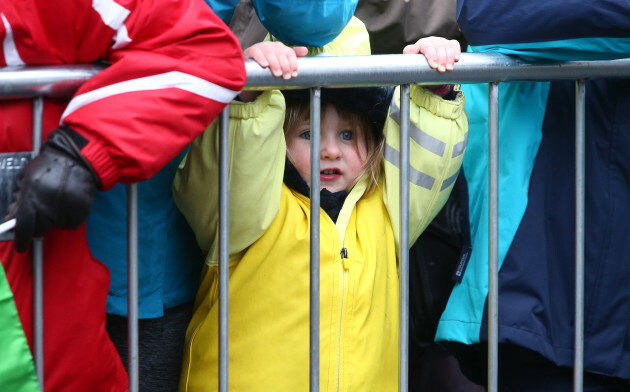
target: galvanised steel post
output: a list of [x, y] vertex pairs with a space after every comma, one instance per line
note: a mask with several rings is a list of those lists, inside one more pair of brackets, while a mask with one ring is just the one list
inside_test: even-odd
[[491, 82], [489, 86], [489, 156], [488, 164], [489, 176], [489, 254], [488, 323], [488, 392], [498, 392], [498, 374], [498, 210], [499, 206], [498, 193], [498, 177], [499, 173], [498, 162], [498, 147], [499, 129], [498, 124], [499, 103], [498, 82]]
[[409, 347], [409, 193], [410, 159], [409, 136], [410, 114], [410, 86], [406, 84], [400, 86], [400, 170], [399, 174], [400, 190], [400, 245], [399, 253], [400, 257], [400, 317], [400, 359], [399, 392], [408, 392], [408, 377], [409, 363], [408, 359]]
[[583, 376], [584, 346], [583, 342], [584, 330], [584, 221], [585, 215], [584, 211], [585, 203], [585, 80], [576, 80], [575, 113], [575, 141], [575, 208], [576, 213], [575, 222], [575, 323], [574, 364], [574, 392], [583, 392]]
[[220, 123], [219, 146], [219, 264], [218, 268], [219, 282], [219, 392], [227, 392], [229, 383], [228, 358], [228, 334], [229, 326], [228, 322], [229, 292], [228, 279], [229, 281], [229, 104], [223, 110], [219, 118]]
[[320, 164], [321, 124], [321, 88], [312, 88], [310, 92], [311, 156], [310, 196], [311, 200], [310, 211], [310, 301], [310, 364], [309, 372], [310, 392], [319, 392], [319, 357], [320, 353], [319, 340], [320, 280], [320, 213]]

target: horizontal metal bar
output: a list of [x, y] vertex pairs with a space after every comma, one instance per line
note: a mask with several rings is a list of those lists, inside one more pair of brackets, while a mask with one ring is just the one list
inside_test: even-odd
[[25, 98], [38, 96], [57, 97], [62, 97], [71, 95], [86, 81], [104, 69], [105, 65], [89, 64], [83, 64], [81, 65], [37, 66], [17, 66], [0, 68], [0, 99], [8, 99]]
[[252, 61], [246, 62], [247, 76], [246, 89], [277, 88], [281, 89], [318, 86], [345, 87], [349, 86], [394, 85], [413, 83], [469, 83], [526, 80], [536, 81], [561, 79], [568, 80], [587, 78], [617, 78], [630, 77], [630, 59], [602, 61], [586, 61], [554, 62], [548, 61], [526, 62], [516, 57], [485, 53], [463, 53], [461, 59], [455, 66], [454, 71], [439, 73], [429, 67], [424, 56], [408, 55], [382, 55], [335, 57], [333, 61], [328, 57], [314, 57], [298, 59], [299, 77], [288, 80], [272, 77], [270, 71], [262, 68]]
[[[382, 85], [398, 85], [412, 83], [479, 83], [483, 82], [532, 80], [530, 81], [625, 78], [630, 77], [630, 59], [587, 61], [554, 62], [550, 61], [527, 62], [516, 57], [485, 53], [464, 53], [452, 72], [439, 73], [429, 67], [424, 56], [398, 54], [394, 55], [353, 56], [339, 57], [311, 57], [298, 59], [299, 77], [288, 80], [273, 77], [268, 69], [264, 69], [252, 60], [246, 61], [247, 79], [246, 89], [307, 88], [319, 86], [338, 87]], [[51, 96], [71, 95], [81, 84], [102, 70], [104, 65], [33, 66], [0, 68], [0, 99], [14, 99], [18, 97], [30, 97], [38, 95]]]

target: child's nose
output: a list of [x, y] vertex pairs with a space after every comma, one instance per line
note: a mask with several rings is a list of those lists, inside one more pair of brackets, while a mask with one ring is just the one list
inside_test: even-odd
[[341, 151], [338, 145], [334, 141], [330, 141], [322, 139], [321, 143], [320, 154], [322, 159], [338, 159], [341, 155]]

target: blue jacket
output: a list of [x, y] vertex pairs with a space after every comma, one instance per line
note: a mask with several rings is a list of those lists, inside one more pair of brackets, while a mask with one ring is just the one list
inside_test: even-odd
[[[171, 187], [175, 172], [186, 151], [184, 151], [153, 177], [138, 184], [139, 300], [139, 318], [154, 318], [163, 316], [164, 310], [194, 300], [198, 288], [203, 258], [191, 229], [175, 205], [172, 196]], [[125, 185], [120, 184], [106, 192], [97, 192], [87, 223], [87, 233], [90, 249], [94, 256], [105, 264], [110, 270], [111, 280], [109, 294], [107, 300], [107, 313], [116, 315], [127, 316], [127, 191]]]
[[[560, 366], [573, 366], [575, 170], [574, 82], [559, 81], [550, 83], [517, 82], [500, 84], [499, 90], [499, 341], [512, 343], [537, 351]], [[630, 288], [626, 283], [630, 276], [630, 263], [625, 261], [630, 248], [628, 224], [630, 211], [630, 80], [587, 81], [586, 94], [586, 170], [585, 371], [630, 379]], [[630, 24], [630, 6], [614, 1], [550, 1], [458, 0], [458, 22], [473, 51], [515, 54], [527, 59], [582, 60], [630, 57]], [[470, 344], [487, 340], [488, 246], [487, 85], [464, 85], [471, 131], [464, 166], [469, 188], [469, 209], [473, 252], [462, 282], [456, 285], [439, 324], [436, 340]]]

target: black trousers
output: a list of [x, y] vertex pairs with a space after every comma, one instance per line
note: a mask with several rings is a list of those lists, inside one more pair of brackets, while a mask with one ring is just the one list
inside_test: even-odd
[[[141, 392], [177, 392], [182, 363], [183, 349], [186, 330], [192, 316], [193, 302], [165, 310], [163, 317], [152, 319], [140, 319], [138, 323], [139, 345], [139, 388]], [[127, 318], [108, 314], [106, 321], [106, 329], [118, 352], [126, 369], [128, 369], [128, 355]]]
[[[573, 392], [573, 367], [559, 367], [534, 351], [517, 346], [505, 344], [499, 344], [498, 390], [502, 392]], [[458, 358], [462, 371], [472, 380], [484, 386], [487, 382], [487, 344], [466, 345], [450, 343], [447, 348]], [[630, 385], [627, 380], [590, 373], [583, 373], [583, 392], [630, 392]]]

